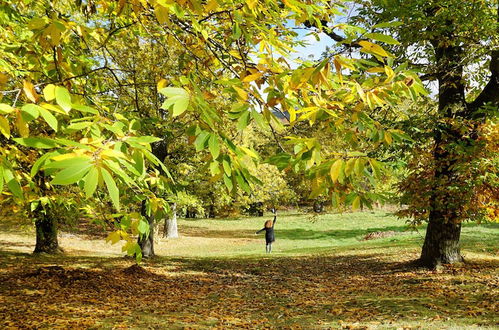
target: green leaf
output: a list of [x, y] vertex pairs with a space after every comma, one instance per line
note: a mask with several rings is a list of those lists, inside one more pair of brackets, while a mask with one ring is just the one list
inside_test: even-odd
[[127, 141], [138, 143], [151, 143], [159, 141], [161, 141], [161, 138], [156, 137], [152, 136], [142, 136], [138, 137], [130, 137], [126, 138], [126, 142]]
[[149, 233], [149, 226], [148, 222], [144, 221], [143, 219], [140, 219], [140, 221], [137, 227], [138, 232], [143, 235]]
[[369, 162], [373, 171], [373, 172], [377, 179], [381, 177], [381, 165], [377, 160], [373, 159], [369, 159]]
[[84, 186], [84, 190], [87, 198], [91, 197], [94, 193], [97, 187], [99, 175], [99, 171], [96, 167], [92, 167], [84, 179], [85, 183]]
[[71, 98], [70, 94], [67, 89], [56, 85], [55, 90], [55, 96], [57, 104], [63, 108], [66, 113], [67, 113], [71, 110], [72, 106]]
[[76, 157], [68, 158], [61, 160], [51, 162], [44, 166], [44, 169], [54, 168], [59, 169], [64, 169], [70, 167], [79, 167], [88, 164], [90, 164], [91, 160], [91, 158], [87, 156], [82, 156], [80, 157]]
[[54, 179], [50, 182], [55, 185], [66, 185], [71, 184], [77, 182], [82, 179], [92, 166], [92, 163], [82, 163], [77, 166], [68, 167], [58, 172], [54, 177]]
[[101, 173], [108, 190], [109, 194], [110, 197], [113, 203], [113, 204], [118, 211], [120, 210], [120, 206], [119, 191], [115, 182], [111, 175], [106, 169], [102, 168], [101, 169]]
[[397, 41], [397, 40], [390, 36], [379, 33], [368, 33], [364, 35], [364, 36], [371, 39], [383, 42], [389, 44], [394, 44], [396, 45], [401, 43]]
[[41, 107], [35, 104], [25, 104], [21, 109], [21, 115], [24, 121], [27, 122], [31, 121], [39, 117], [40, 113], [39, 110]]
[[197, 137], [194, 143], [195, 147], [196, 147], [196, 151], [198, 151], [198, 152], [204, 149], [205, 147], [205, 145], [210, 136], [210, 135], [208, 132], [202, 131]]
[[56, 118], [48, 111], [41, 107], [39, 109], [40, 114], [47, 123], [53, 130], [57, 132], [58, 128], [58, 122]]
[[95, 109], [91, 107], [85, 105], [77, 104], [73, 104], [72, 107], [74, 109], [80, 111], [78, 112], [86, 113], [97, 114], [99, 113], [98, 110]]
[[136, 169], [140, 176], [144, 174], [145, 167], [144, 162], [144, 157], [142, 153], [140, 151], [136, 150], [132, 155], [132, 157], [134, 161], [133, 167]]
[[18, 181], [15, 179], [13, 174], [11, 170], [7, 168], [3, 168], [3, 175], [4, 181], [7, 185], [7, 186], [14, 196], [15, 196], [21, 199], [23, 198], [23, 194], [22, 189]]
[[56, 155], [58, 155], [61, 153], [58, 151], [53, 152], [47, 153], [40, 157], [33, 165], [30, 172], [31, 177], [34, 177], [38, 172], [40, 168], [44, 165], [46, 160]]
[[67, 126], [66, 129], [68, 131], [79, 131], [90, 127], [94, 125], [95, 125], [95, 123], [87, 121], [85, 121], [83, 122], [73, 123]]
[[32, 137], [30, 138], [18, 138], [12, 139], [16, 142], [24, 146], [42, 149], [47, 149], [54, 148], [58, 146], [57, 142], [53, 140], [48, 138], [38, 137]]
[[223, 177], [224, 183], [229, 191], [232, 191], [233, 189], [233, 184], [232, 180], [228, 176], [224, 174]]
[[229, 161], [228, 162], [225, 158], [222, 162], [225, 174], [229, 177], [232, 175], [231, 167]]
[[403, 23], [403, 22], [398, 21], [394, 21], [392, 22], [385, 22], [379, 23], [371, 27], [374, 29], [375, 28], [381, 28], [396, 27], [404, 24]]
[[168, 97], [168, 98], [163, 104], [161, 108], [167, 110], [173, 105], [173, 111], [172, 115], [175, 117], [180, 115], [187, 110], [189, 103], [190, 99], [190, 95], [186, 90], [182, 88], [172, 87], [167, 87], [159, 90], [160, 93]]
[[211, 134], [208, 142], [210, 153], [212, 154], [213, 158], [213, 159], [217, 159], [220, 153], [220, 147], [217, 136], [213, 134]]
[[249, 111], [245, 111], [238, 120], [237, 129], [240, 131], [244, 130], [248, 125], [249, 123], [250, 117], [250, 113]]

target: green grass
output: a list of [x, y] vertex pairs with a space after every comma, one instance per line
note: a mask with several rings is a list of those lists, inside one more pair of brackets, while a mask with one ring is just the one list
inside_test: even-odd
[[[79, 231], [61, 234], [61, 243], [67, 254], [61, 256], [31, 255], [34, 239], [32, 230], [22, 231], [11, 222], [0, 221], [0, 311], [0, 327], [59, 328], [244, 328], [357, 328], [493, 328], [499, 326], [498, 310], [499, 262], [498, 224], [465, 224], [462, 231], [462, 251], [467, 263], [432, 271], [416, 268], [410, 263], [418, 257], [424, 237], [424, 226], [415, 231], [408, 230], [405, 221], [385, 212], [377, 211], [313, 216], [289, 213], [279, 214], [275, 229], [274, 254], [265, 254], [264, 234], [254, 235], [272, 215], [234, 219], [179, 219], [180, 239], [158, 239], [155, 246], [158, 257], [144, 261], [141, 268], [128, 268], [135, 264], [132, 259], [122, 257], [119, 244], [112, 246]], [[362, 239], [368, 232], [396, 231], [396, 236], [366, 241]]]
[[[392, 247], [418, 249], [424, 241], [425, 225], [416, 230], [409, 228], [404, 220], [400, 219], [388, 212], [378, 211], [336, 214], [327, 214], [315, 216], [289, 213], [279, 214], [275, 229], [276, 241], [273, 245], [273, 254], [280, 256], [295, 256], [344, 250], [367, 249], [380, 249]], [[179, 226], [181, 235], [194, 238], [189, 243], [188, 248], [182, 245], [168, 247], [167, 255], [187, 257], [221, 257], [252, 256], [259, 255], [265, 252], [265, 242], [263, 233], [257, 236], [255, 232], [263, 227], [264, 221], [273, 217], [269, 214], [263, 217], [244, 217], [237, 219], [179, 219]], [[499, 228], [499, 224], [465, 224], [463, 230], [463, 246], [465, 251], [494, 253], [498, 251], [498, 246], [495, 239]], [[366, 241], [362, 239], [367, 233], [378, 232], [395, 231], [397, 235], [390, 237]], [[212, 249], [205, 249], [207, 240]], [[175, 240], [170, 240], [173, 246]]]

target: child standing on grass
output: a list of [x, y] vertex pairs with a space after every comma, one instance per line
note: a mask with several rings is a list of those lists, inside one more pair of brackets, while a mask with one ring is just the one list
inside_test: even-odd
[[271, 253], [272, 249], [272, 244], [275, 240], [274, 230], [274, 226], [276, 221], [276, 211], [277, 210], [273, 209], [274, 217], [273, 221], [269, 220], [266, 221], [263, 228], [254, 234], [258, 234], [265, 230], [266, 248], [266, 253]]

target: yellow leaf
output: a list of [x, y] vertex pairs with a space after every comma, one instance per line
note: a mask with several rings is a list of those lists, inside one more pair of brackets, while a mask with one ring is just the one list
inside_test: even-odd
[[356, 196], [352, 203], [352, 210], [354, 211], [358, 209], [359, 209], [360, 205], [360, 196]]
[[330, 169], [330, 175], [333, 182], [339, 181], [338, 180], [338, 178], [342, 169], [344, 163], [343, 159], [337, 159], [333, 164]]
[[372, 67], [368, 69], [367, 68], [366, 72], [371, 73], [380, 73], [385, 72], [385, 69], [381, 67]]
[[387, 78], [384, 82], [384, 83], [388, 83], [392, 81], [395, 76], [395, 74], [392, 68], [388, 66], [386, 66], [385, 65], [384, 70], [387, 76]]
[[30, 100], [34, 103], [36, 103], [38, 98], [38, 96], [34, 88], [34, 86], [31, 82], [27, 81], [23, 81], [23, 90], [29, 100]]
[[65, 160], [63, 159], [68, 159], [80, 156], [76, 153], [68, 153], [66, 154], [59, 155], [57, 156], [51, 157], [51, 160], [58, 161]]
[[361, 50], [369, 53], [373, 53], [381, 56], [386, 57], [390, 56], [382, 47], [376, 44], [366, 41], [360, 41], [359, 44], [363, 47]]
[[248, 99], [248, 95], [246, 91], [236, 86], [233, 86], [234, 89], [237, 93], [239, 97], [240, 98], [245, 101]]
[[55, 85], [51, 84], [46, 85], [43, 90], [44, 97], [46, 101], [50, 101], [54, 99], [55, 99]]
[[159, 90], [165, 87], [166, 87], [167, 81], [166, 79], [160, 79], [157, 84], [157, 90]]
[[0, 117], [0, 133], [2, 133], [6, 138], [10, 138], [10, 126], [8, 121], [5, 117], [1, 116]]
[[246, 0], [246, 3], [249, 9], [253, 10], [256, 6], [258, 4], [258, 0]]
[[121, 240], [121, 236], [120, 231], [116, 231], [109, 234], [106, 239], [106, 242], [111, 242], [111, 244], [115, 244]]
[[336, 57], [335, 57], [333, 62], [338, 76], [339, 81], [342, 82], [342, 75], [341, 68], [341, 64], [337, 59]]
[[389, 131], [385, 131], [384, 134], [384, 138], [387, 143], [390, 144], [392, 143], [392, 136], [390, 132]]
[[205, 10], [207, 13], [213, 11], [217, 9], [219, 5], [217, 0], [209, 0], [205, 6]]
[[168, 9], [158, 4], [155, 6], [155, 10], [154, 12], [157, 19], [160, 24], [167, 24], [169, 21], [169, 13]]
[[8, 80], [8, 76], [5, 74], [0, 72], [0, 87], [2, 87], [6, 84]]
[[258, 79], [262, 76], [262, 73], [260, 72], [256, 72], [256, 73], [249, 75], [243, 78], [245, 79], [241, 80], [244, 82], [249, 82], [254, 81]]
[[16, 117], [16, 124], [18, 131], [22, 138], [23, 137], [28, 137], [29, 135], [29, 129], [27, 124], [23, 119], [19, 110], [17, 110]]
[[231, 50], [230, 52], [229, 50], [229, 54], [237, 58], [238, 59], [242, 59], [240, 54], [239, 52], [235, 50]]

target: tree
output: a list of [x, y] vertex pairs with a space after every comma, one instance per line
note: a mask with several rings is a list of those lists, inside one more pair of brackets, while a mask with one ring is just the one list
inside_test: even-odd
[[[300, 136], [299, 131], [287, 137], [285, 143], [278, 142], [282, 153], [269, 158], [278, 168], [304, 172], [313, 180], [313, 194], [329, 196], [335, 204], [347, 203], [356, 209], [376, 197], [362, 187], [366, 181], [373, 184], [382, 174], [382, 165], [373, 154], [358, 149], [369, 142], [390, 144], [401, 133], [383, 125], [368, 114], [377, 107], [391, 108], [404, 98], [425, 93], [415, 73], [393, 66], [392, 56], [379, 45], [368, 40], [358, 40], [361, 51], [376, 60], [352, 59], [339, 55], [330, 56], [318, 63], [301, 62], [291, 66], [293, 48], [301, 44], [294, 27], [313, 24], [318, 30], [331, 31], [331, 27], [321, 22], [332, 22], [339, 10], [328, 1], [298, 1], [279, 3], [272, 1], [162, 1], [38, 2], [33, 6], [27, 1], [16, 3], [8, 1], [1, 5], [1, 14], [8, 23], [2, 30], [3, 85], [8, 87], [1, 109], [2, 132], [8, 143], [1, 148], [3, 177], [10, 192], [23, 199], [22, 190], [32, 186], [29, 169], [39, 165], [57, 190], [58, 185], [77, 185], [89, 198], [104, 191], [117, 212], [125, 205], [126, 210], [112, 214], [117, 230], [107, 238], [113, 243], [126, 238], [125, 251], [141, 255], [128, 233], [147, 235], [156, 214], [164, 214], [168, 207], [165, 196], [173, 190], [168, 168], [152, 153], [150, 144], [164, 138], [173, 129], [160, 129], [177, 125], [179, 134], [204, 155], [202, 161], [210, 170], [213, 182], [222, 182], [231, 194], [239, 188], [251, 195], [251, 186], [260, 182], [250, 171], [248, 165], [260, 159], [255, 151], [237, 143], [226, 129], [228, 122], [234, 123], [239, 133], [253, 122], [274, 132], [282, 125], [275, 112], [288, 113], [290, 126], [303, 122], [346, 138], [342, 150], [324, 153], [319, 137]], [[17, 145], [33, 148], [37, 153], [25, 168], [12, 166], [22, 153]], [[51, 130], [29, 135], [26, 123], [47, 125], [60, 135], [54, 136]], [[157, 53], [170, 59], [168, 72], [160, 72], [154, 66]], [[55, 112], [64, 129], [55, 131], [55, 121], [47, 113]], [[18, 111], [17, 103], [20, 90], [24, 90], [23, 107]], [[348, 36], [356, 29], [345, 25], [344, 31]], [[43, 90], [45, 103], [36, 97]], [[10, 125], [18, 128], [11, 134]], [[123, 58], [118, 52], [123, 45], [123, 53]], [[265, 93], [260, 90], [265, 82]]]
[[381, 31], [388, 31], [401, 42], [391, 48], [398, 60], [419, 71], [422, 79], [438, 82], [438, 102], [436, 114], [427, 121], [431, 127], [431, 138], [422, 143], [427, 149], [418, 148], [419, 154], [412, 163], [417, 165], [403, 186], [406, 194], [404, 200], [410, 207], [404, 214], [413, 216], [417, 221], [428, 220], [428, 227], [420, 259], [421, 264], [428, 267], [463, 261], [459, 246], [461, 223], [466, 220], [480, 220], [489, 209], [498, 207], [499, 186], [497, 179], [497, 147], [490, 139], [495, 133], [499, 102], [499, 7], [496, 1], [414, 1], [381, 0], [377, 1], [359, 1], [362, 5], [354, 22], [362, 21], [373, 29], [367, 35], [384, 42], [384, 37], [377, 35]]

